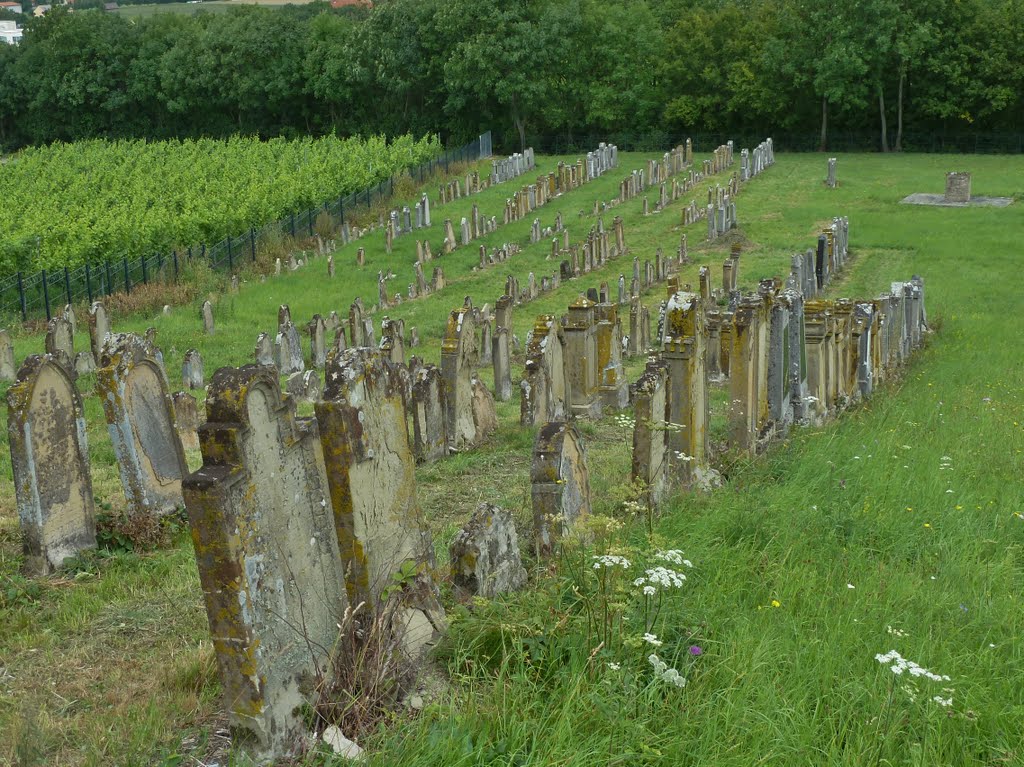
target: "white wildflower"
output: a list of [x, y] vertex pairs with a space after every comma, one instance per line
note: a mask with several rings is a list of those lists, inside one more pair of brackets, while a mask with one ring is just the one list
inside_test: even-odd
[[649, 644], [655, 647], [663, 646], [663, 641], [657, 639], [657, 635], [650, 633], [645, 633], [642, 638]]
[[620, 567], [623, 569], [630, 569], [631, 563], [625, 557], [614, 555], [591, 556], [594, 561], [593, 569], [598, 570], [602, 568], [609, 568]]
[[613, 671], [617, 671], [621, 669], [621, 664], [612, 662], [608, 662], [610, 663], [607, 663], [608, 668]]

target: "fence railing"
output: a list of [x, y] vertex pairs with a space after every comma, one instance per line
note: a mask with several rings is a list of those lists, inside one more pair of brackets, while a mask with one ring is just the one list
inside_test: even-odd
[[[133, 289], [151, 282], [177, 282], [179, 275], [198, 259], [215, 269], [233, 271], [245, 263], [255, 261], [261, 240], [268, 235], [284, 234], [295, 238], [313, 237], [316, 232], [316, 218], [326, 211], [341, 228], [346, 224], [346, 215], [362, 208], [370, 208], [374, 202], [393, 197], [396, 175], [368, 188], [324, 202], [320, 206], [295, 212], [281, 219], [211, 244], [201, 243], [182, 250], [71, 267], [26, 274], [20, 272], [0, 280], [0, 318], [20, 316], [22, 322], [45, 316], [48, 321], [64, 304], [89, 303], [117, 292], [131, 293]], [[461, 162], [472, 162], [491, 156], [491, 135], [489, 131], [464, 145], [444, 152], [431, 160], [404, 169], [399, 175], [407, 173], [418, 183], [423, 183], [436, 171]]]

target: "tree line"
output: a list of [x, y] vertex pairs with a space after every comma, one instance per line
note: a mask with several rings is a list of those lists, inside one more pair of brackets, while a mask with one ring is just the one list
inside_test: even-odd
[[1024, 105], [1024, 0], [502, 0], [379, 0], [373, 10], [334, 10], [324, 3], [273, 9], [246, 6], [224, 13], [160, 14], [144, 19], [57, 7], [44, 17], [29, 20], [20, 46], [0, 46], [0, 144], [5, 148], [94, 137], [135, 138], [388, 134], [439, 132], [444, 140], [456, 144], [492, 128], [502, 148], [514, 149], [542, 137], [691, 132], [812, 134], [823, 149], [836, 131], [870, 136], [876, 150], [901, 150], [909, 133], [1014, 133], [1020, 131]]

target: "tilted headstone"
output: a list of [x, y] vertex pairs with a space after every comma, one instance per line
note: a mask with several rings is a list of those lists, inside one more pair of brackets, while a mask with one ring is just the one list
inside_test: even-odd
[[[461, 450], [474, 446], [484, 439], [495, 416], [486, 412], [486, 399], [474, 387], [475, 370], [479, 360], [478, 338], [471, 308], [462, 307], [451, 312], [446, 328], [441, 351], [441, 369], [446, 388], [447, 422], [449, 438], [454, 449]], [[492, 398], [490, 404], [493, 412], [494, 403]]]
[[434, 565], [432, 539], [417, 502], [414, 458], [409, 444], [405, 405], [405, 387], [399, 368], [384, 355], [362, 347], [328, 357], [327, 382], [323, 400], [315, 404], [333, 506], [351, 603], [367, 602], [372, 611], [383, 608], [396, 575], [413, 568], [417, 577], [398, 595], [401, 606], [397, 627], [404, 650], [415, 657], [444, 629], [444, 614], [438, 602], [430, 573]]
[[511, 513], [497, 506], [481, 503], [468, 523], [456, 536], [449, 549], [454, 591], [458, 597], [478, 596], [489, 598], [521, 588], [526, 583], [527, 575], [522, 564], [516, 529]]
[[201, 389], [205, 386], [203, 361], [199, 352], [195, 349], [189, 349], [185, 354], [182, 367], [182, 374], [183, 386], [187, 389], [192, 390]]
[[187, 472], [183, 451], [176, 430], [174, 410], [164, 370], [156, 360], [155, 349], [143, 339], [132, 334], [109, 334], [105, 344], [96, 389], [103, 403], [110, 439], [116, 456], [129, 514], [148, 514], [157, 516], [173, 512], [182, 505], [181, 481]]
[[671, 485], [665, 424], [667, 420], [668, 374], [664, 363], [649, 362], [645, 372], [633, 387], [635, 414], [633, 435], [631, 477], [634, 483], [642, 483], [649, 507], [656, 508], [661, 502]]
[[214, 375], [209, 388], [206, 423], [200, 430], [204, 466], [184, 480], [184, 490], [200, 577], [226, 709], [232, 726], [245, 732], [259, 759], [269, 760], [289, 754], [309, 730], [302, 709], [312, 704], [317, 681], [328, 667], [348, 605], [342, 561], [316, 421], [296, 418], [291, 400], [281, 396], [277, 375], [266, 367], [248, 365], [241, 368], [222, 368]]
[[550, 556], [554, 553], [559, 540], [569, 534], [577, 524], [591, 512], [589, 476], [583, 442], [577, 428], [570, 422], [559, 421], [544, 424], [539, 431], [534, 445], [531, 468], [531, 494], [536, 542], [540, 556]]
[[65, 559], [96, 546], [94, 504], [86, 437], [86, 426], [82, 401], [67, 370], [52, 357], [34, 355], [27, 358], [19, 371], [16, 383], [7, 391], [9, 444], [11, 453], [15, 495], [21, 526], [25, 571], [33, 575], [45, 575], [60, 567]]

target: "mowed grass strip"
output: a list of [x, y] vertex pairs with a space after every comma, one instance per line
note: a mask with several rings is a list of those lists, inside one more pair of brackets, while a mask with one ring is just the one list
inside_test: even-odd
[[[835, 215], [850, 216], [853, 259], [832, 293], [867, 298], [916, 273], [925, 276], [929, 320], [938, 329], [902, 377], [825, 428], [793, 431], [787, 441], [756, 461], [730, 465], [729, 485], [711, 496], [678, 498], [654, 519], [659, 546], [683, 549], [694, 564], [680, 601], [664, 613], [660, 639], [685, 654], [664, 656], [685, 671], [689, 682], [682, 690], [651, 684], [643, 641], [623, 651], [617, 672], [605, 665], [559, 578], [539, 576], [531, 590], [506, 602], [455, 613], [451, 638], [439, 660], [452, 672], [451, 686], [414, 719], [397, 722], [368, 742], [379, 764], [884, 764], [1011, 764], [1021, 759], [1021, 588], [1024, 583], [1024, 492], [1018, 476], [1024, 451], [1020, 299], [1014, 254], [1021, 209], [928, 209], [897, 204], [909, 192], [939, 190], [950, 167], [971, 169], [977, 194], [1019, 196], [1020, 158], [839, 156], [839, 189], [825, 189], [823, 156], [779, 155], [777, 165], [745, 187], [737, 203], [744, 245], [739, 282], [750, 289], [761, 276], [787, 273], [790, 253], [812, 246], [819, 227]], [[174, 751], [185, 732], [209, 733], [217, 710], [217, 686], [190, 544], [182, 534], [173, 549], [100, 561], [82, 576], [53, 580], [8, 599], [0, 619], [0, 728], [16, 734], [1, 757], [28, 763], [131, 764]], [[156, 326], [173, 377], [187, 347], [201, 347], [208, 369], [248, 361], [257, 331], [274, 327], [277, 303], [290, 303], [295, 321], [347, 307], [354, 289], [375, 304], [377, 268], [411, 275], [415, 237], [399, 238], [391, 263], [367, 239], [367, 269], [342, 271], [354, 248], [338, 255], [339, 277], [327, 282], [325, 258], [289, 276], [245, 286], [239, 295], [218, 297], [218, 334], [203, 337], [196, 306], [164, 318], [118, 321], [118, 328]], [[420, 499], [433, 523], [439, 553], [479, 499], [509, 504], [528, 534], [528, 456], [533, 432], [518, 427], [518, 393], [500, 408], [500, 433], [483, 448], [419, 469]], [[406, 303], [390, 314], [420, 328], [422, 356], [435, 362], [444, 319], [468, 292], [477, 304], [495, 301], [507, 274], [551, 273], [550, 242], [525, 249], [507, 264], [473, 274], [478, 242], [438, 260], [451, 284], [440, 297]], [[609, 418], [584, 426], [597, 512], [624, 523], [615, 539], [645, 548], [645, 520], [625, 517], [631, 434]], [[653, 260], [656, 246], [671, 254], [678, 243], [678, 207], [644, 218], [637, 199], [607, 213], [623, 215], [631, 253]], [[899, 679], [873, 657], [891, 649], [951, 679], [953, 706], [943, 707], [922, 696], [912, 702]], [[593, 198], [611, 199], [620, 177], [644, 158], [625, 156], [619, 170], [560, 200], [573, 242], [581, 240], [592, 223]], [[580, 290], [631, 271], [626, 259], [516, 311], [514, 328], [523, 341], [536, 313], [560, 313]], [[693, 263], [681, 276], [695, 285], [698, 265], [710, 263], [717, 282], [727, 247], [698, 248], [704, 228], [688, 228]], [[13, 578], [18, 563], [12, 492], [5, 491], [1, 572]], [[93, 463], [112, 462], [98, 408], [89, 415]], [[503, 228], [484, 242], [527, 241], [531, 218]], [[588, 574], [566, 558], [557, 572], [589, 590]], [[115, 504], [121, 493], [112, 469], [102, 492]], [[536, 212], [545, 226], [553, 222], [558, 200]], [[435, 207], [436, 228], [449, 211]], [[498, 200], [481, 211], [499, 215]], [[692, 642], [703, 654], [684, 657]]]

